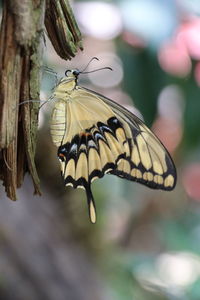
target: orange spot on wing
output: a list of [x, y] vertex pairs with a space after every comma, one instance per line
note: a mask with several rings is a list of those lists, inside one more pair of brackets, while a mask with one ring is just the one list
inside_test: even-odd
[[88, 132], [84, 132], [79, 134], [81, 135], [79, 136], [87, 136], [92, 135]]

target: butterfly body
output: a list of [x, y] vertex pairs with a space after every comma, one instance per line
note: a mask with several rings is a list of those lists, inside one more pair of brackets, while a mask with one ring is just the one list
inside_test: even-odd
[[58, 147], [58, 155], [61, 165], [61, 172], [66, 186], [85, 189], [87, 196], [90, 218], [93, 223], [96, 221], [95, 204], [91, 190], [91, 184], [95, 179], [103, 177], [106, 173], [115, 175], [132, 181], [136, 181], [155, 189], [170, 190], [174, 188], [176, 181], [176, 171], [172, 159], [162, 144], [154, 134], [145, 126], [143, 122], [130, 112], [118, 104], [107, 98], [78, 85], [77, 80], [80, 71], [75, 70], [70, 72], [59, 82], [54, 91], [53, 96], [56, 100], [52, 115], [51, 128], [51, 133], [54, 144]]

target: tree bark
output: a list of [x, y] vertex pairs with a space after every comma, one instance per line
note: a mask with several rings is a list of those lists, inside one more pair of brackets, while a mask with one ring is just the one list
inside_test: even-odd
[[8, 0], [3, 2], [3, 12], [0, 36], [0, 66], [1, 70], [0, 79], [0, 147], [1, 151], [0, 170], [0, 177], [3, 181], [7, 195], [11, 200], [16, 200], [16, 188], [21, 186], [25, 173], [28, 169], [32, 177], [35, 189], [35, 193], [40, 194], [39, 181], [34, 161], [36, 136], [38, 119], [38, 113], [39, 107], [38, 103], [29, 103], [19, 106], [20, 102], [32, 99], [39, 99], [40, 80], [39, 78], [42, 53], [41, 48], [41, 43], [44, 19], [45, 5], [44, 0], [26, 0], [22, 1], [18, 0]]

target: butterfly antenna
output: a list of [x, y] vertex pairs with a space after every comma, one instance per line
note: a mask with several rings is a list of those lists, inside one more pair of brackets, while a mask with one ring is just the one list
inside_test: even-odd
[[93, 60], [98, 60], [98, 61], [100, 60], [96, 57], [91, 58], [90, 60], [83, 70], [79, 72], [81, 73], [85, 71]]
[[80, 72], [80, 74], [87, 74], [91, 73], [102, 70], [106, 70], [107, 69], [112, 71], [114, 70], [110, 67], [105, 67], [97, 69], [91, 71], [85, 72]]

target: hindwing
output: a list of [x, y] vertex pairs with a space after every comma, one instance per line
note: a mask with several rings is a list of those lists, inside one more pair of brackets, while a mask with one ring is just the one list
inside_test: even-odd
[[95, 222], [95, 210], [91, 215], [90, 208], [91, 204], [95, 208], [90, 186], [93, 180], [103, 177], [105, 174], [117, 169], [120, 159], [126, 158], [126, 154], [122, 140], [118, 141], [119, 136], [125, 141], [126, 137], [123, 128], [117, 118], [113, 116], [106, 123], [98, 122], [91, 127], [75, 135], [70, 142], [62, 145], [58, 148], [58, 157], [61, 163], [61, 171], [66, 186], [71, 186], [74, 188], [85, 188], [88, 198], [89, 209], [91, 220]]

